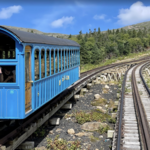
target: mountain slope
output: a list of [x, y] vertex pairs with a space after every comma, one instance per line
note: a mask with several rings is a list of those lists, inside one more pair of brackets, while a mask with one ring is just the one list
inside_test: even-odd
[[46, 33], [35, 29], [27, 28], [17, 27], [9, 26], [5, 26], [4, 24], [4, 27], [7, 27], [19, 30], [27, 32], [30, 32], [38, 34], [44, 34], [44, 35], [57, 37], [64, 38], [68, 38], [69, 35], [65, 34], [55, 33]]

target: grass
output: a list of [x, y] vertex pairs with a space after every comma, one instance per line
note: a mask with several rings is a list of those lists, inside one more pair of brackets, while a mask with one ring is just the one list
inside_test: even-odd
[[94, 99], [91, 103], [92, 106], [99, 106], [107, 104], [107, 100], [103, 98], [98, 98], [100, 99], [95, 100]]
[[141, 57], [146, 55], [147, 53], [149, 56], [150, 52], [150, 51], [143, 51], [145, 52], [133, 53], [132, 53], [127, 56], [122, 56], [115, 58], [105, 60], [105, 62], [101, 62], [98, 64], [81, 64], [81, 71], [80, 69], [81, 73], [86, 71], [91, 70], [95, 68], [105, 66], [110, 64], [115, 63], [118, 61], [120, 61], [128, 59], [139, 59]]
[[100, 110], [96, 109], [93, 110], [92, 109], [90, 113], [86, 113], [85, 111], [80, 111], [75, 113], [74, 115], [76, 119], [79, 124], [84, 124], [84, 123], [93, 121], [104, 122], [109, 118], [111, 118], [111, 116], [107, 114], [102, 113]]
[[111, 108], [114, 108], [115, 107], [114, 102], [115, 101], [111, 100], [109, 102], [109, 106], [107, 107]]
[[59, 135], [57, 136], [56, 136], [54, 140], [53, 140], [49, 138], [47, 138], [47, 144], [46, 148], [48, 149], [57, 150], [80, 150], [81, 145], [80, 142], [81, 141], [72, 141], [71, 143], [66, 141], [67, 140], [62, 139], [59, 139]]
[[107, 94], [109, 93], [109, 89], [103, 88], [102, 91], [102, 93]]
[[116, 119], [114, 118], [110, 118], [109, 117], [108, 122], [114, 124], [116, 123]]
[[150, 77], [148, 75], [146, 79], [145, 78], [147, 86], [150, 88]]
[[107, 133], [108, 130], [110, 130], [110, 128], [107, 124], [104, 128], [104, 126], [100, 126], [98, 131], [100, 134]]
[[131, 89], [128, 89], [126, 86], [125, 90], [125, 94], [132, 92], [131, 91]]
[[112, 81], [112, 80], [107, 83], [109, 84], [112, 85], [110, 84], [117, 85], [119, 84], [119, 81]]
[[95, 142], [101, 140], [97, 137], [95, 137], [92, 135], [91, 137], [90, 135], [91, 142]]

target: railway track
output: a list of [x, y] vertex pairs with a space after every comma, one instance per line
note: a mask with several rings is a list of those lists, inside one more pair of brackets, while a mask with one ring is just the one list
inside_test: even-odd
[[145, 62], [135, 66], [126, 72], [126, 73], [122, 87], [122, 94], [120, 108], [118, 125], [116, 129], [118, 131], [117, 140], [117, 144], [116, 149], [119, 150], [123, 149], [124, 150], [139, 150], [143, 149], [146, 150], [150, 150], [150, 127], [149, 129], [150, 121], [149, 123], [150, 117], [150, 111], [149, 106], [150, 108], [150, 102], [149, 93], [147, 90], [147, 85], [146, 85], [142, 76], [142, 69], [145, 65], [150, 64], [150, 62], [148, 63]]
[[[0, 138], [0, 142], [1, 148], [9, 150], [13, 150], [15, 149], [26, 139], [34, 132], [35, 132], [38, 127], [39, 127], [45, 122], [61, 108], [67, 101], [77, 93], [88, 83], [95, 79], [98, 73], [105, 70], [109, 69], [113, 67], [122, 65], [130, 63], [134, 63], [132, 64], [138, 63], [141, 61], [143, 61], [144, 60], [142, 59], [134, 61], [123, 63], [114, 64], [103, 67], [97, 68], [92, 71], [89, 71], [83, 74], [82, 73], [82, 78], [74, 84], [68, 88], [62, 93], [49, 102], [47, 105], [45, 105], [36, 112], [26, 119], [19, 125], [15, 124], [5, 129], [5, 132], [1, 131]], [[147, 57], [143, 59], [145, 60], [146, 59], [149, 59], [149, 57]], [[64, 99], [61, 98], [64, 97]]]
[[[109, 67], [112, 68], [110, 67], [115, 67], [115, 66], [128, 63], [128, 61], [125, 62], [112, 64], [105, 66], [100, 67], [90, 70], [87, 71], [80, 74], [80, 78], [82, 78], [88, 75], [97, 71], [101, 69], [104, 69]], [[130, 63], [135, 62], [143, 61], [145, 59], [149, 59], [149, 56], [146, 57], [142, 58], [141, 58], [137, 60], [130, 61]]]

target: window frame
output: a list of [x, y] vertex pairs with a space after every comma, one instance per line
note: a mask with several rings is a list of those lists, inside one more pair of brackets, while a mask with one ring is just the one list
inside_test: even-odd
[[16, 42], [16, 39], [9, 34], [3, 31], [0, 31], [0, 33], [5, 35], [12, 39], [14, 41], [15, 47], [15, 52], [14, 50], [15, 54], [15, 58], [13, 59], [7, 59], [9, 58], [5, 59], [0, 59], [0, 63], [2, 61], [6, 62], [4, 61], [8, 62], [6, 61], [17, 61], [18, 60], [17, 55], [17, 47], [19, 44], [17, 40]]
[[[49, 77], [50, 75], [50, 52], [51, 52], [49, 48], [47, 49], [46, 50], [46, 57], [45, 55], [46, 59], [46, 77]], [[49, 59], [49, 68], [48, 66], [49, 70], [49, 75], [47, 75], [47, 71], [48, 73], [47, 68], [47, 63], [48, 65], [47, 61], [47, 58]], [[48, 53], [49, 51], [49, 57], [47, 57], [47, 51]]]
[[[41, 57], [39, 48], [36, 48], [34, 51], [34, 81], [36, 81], [40, 80], [41, 78], [40, 64], [41, 63], [40, 58]], [[38, 56], [39, 62], [38, 60], [39, 69], [37, 70], [39, 70], [38, 74], [39, 72], [39, 78], [36, 80], [35, 79], [35, 52], [38, 51], [39, 52]]]
[[[45, 66], [46, 68], [45, 63], [46, 65], [45, 61], [46, 63], [45, 58], [46, 52], [45, 54], [45, 49], [42, 48], [40, 52], [41, 56], [40, 54], [40, 69], [41, 67], [40, 71], [41, 77], [40, 79], [42, 79], [46, 77], [46, 73]], [[42, 57], [41, 59], [42, 55], [42, 52], [44, 52], [44, 57], [43, 55], [44, 61], [43, 65], [44, 63], [44, 67], [42, 67]], [[44, 76], [42, 78], [42, 68], [44, 68]]]

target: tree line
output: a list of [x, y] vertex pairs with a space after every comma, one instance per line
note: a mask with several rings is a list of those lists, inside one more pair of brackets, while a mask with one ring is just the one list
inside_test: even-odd
[[80, 52], [81, 58], [80, 56], [81, 62], [81, 64], [89, 64], [87, 63], [95, 64], [104, 61], [105, 59], [109, 59], [120, 56], [126, 56], [130, 54], [131, 53], [135, 53], [145, 51], [150, 45], [150, 29], [145, 29], [147, 28], [136, 30], [134, 29], [130, 30], [126, 30], [122, 28], [121, 29], [113, 30], [109, 30], [109, 29], [105, 32], [101, 32], [100, 28], [99, 27], [97, 32], [95, 28], [93, 32], [89, 29], [89, 32], [85, 33], [87, 34], [82, 34], [82, 32], [81, 30], [77, 36], [75, 36], [69, 35], [69, 39], [73, 40], [79, 43], [81, 47], [80, 48]]

